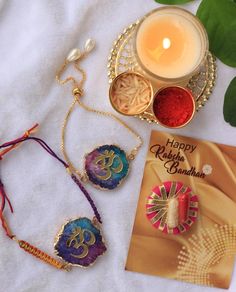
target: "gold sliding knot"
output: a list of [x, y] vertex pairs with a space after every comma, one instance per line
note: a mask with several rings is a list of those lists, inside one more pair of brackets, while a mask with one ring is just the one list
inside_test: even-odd
[[72, 94], [75, 96], [79, 96], [80, 97], [84, 94], [84, 90], [82, 88], [78, 87], [77, 87], [73, 89]]

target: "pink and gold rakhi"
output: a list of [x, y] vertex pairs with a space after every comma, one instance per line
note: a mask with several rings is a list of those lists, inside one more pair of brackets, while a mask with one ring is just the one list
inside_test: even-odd
[[175, 182], [167, 181], [160, 185], [156, 186], [152, 189], [152, 193], [148, 196], [146, 204], [146, 214], [148, 219], [154, 227], [166, 234], [172, 234], [177, 235], [188, 231], [193, 224], [196, 220], [198, 215], [198, 196], [194, 194], [191, 188], [185, 185], [181, 182]]

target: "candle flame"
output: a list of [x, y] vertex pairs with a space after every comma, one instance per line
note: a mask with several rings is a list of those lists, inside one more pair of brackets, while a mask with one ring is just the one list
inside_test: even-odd
[[163, 48], [165, 49], [169, 49], [171, 45], [171, 42], [169, 38], [164, 38], [163, 41]]
[[152, 57], [153, 58], [157, 61], [159, 60], [166, 51], [166, 50], [170, 48], [171, 44], [171, 40], [168, 38], [164, 38], [161, 45], [161, 42], [158, 47], [157, 47], [153, 50], [149, 50], [149, 53]]

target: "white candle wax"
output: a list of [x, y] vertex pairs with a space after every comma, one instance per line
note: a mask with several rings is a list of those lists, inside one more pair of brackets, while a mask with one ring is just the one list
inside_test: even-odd
[[146, 17], [139, 27], [136, 38], [136, 49], [139, 60], [142, 66], [145, 69], [155, 75], [164, 78], [180, 78], [189, 74], [195, 70], [203, 60], [208, 46], [207, 37], [204, 28], [196, 18], [196, 17], [184, 10], [176, 7], [170, 7], [158, 9]]

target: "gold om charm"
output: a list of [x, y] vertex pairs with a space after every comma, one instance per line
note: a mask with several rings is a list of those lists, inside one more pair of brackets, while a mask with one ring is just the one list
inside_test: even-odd
[[91, 152], [85, 156], [85, 170], [88, 178], [90, 182], [94, 184], [94, 185], [103, 189], [112, 189], [116, 188], [127, 175], [129, 168], [129, 164], [128, 160], [124, 151], [117, 146], [113, 145], [104, 145], [95, 149]]
[[[79, 258], [83, 258], [87, 256], [88, 254], [88, 246], [90, 246], [94, 244], [96, 240], [94, 235], [90, 230], [84, 229], [82, 231], [81, 227], [79, 227], [75, 229], [72, 234], [69, 238], [67, 242], [67, 245], [70, 249], [70, 247], [74, 247], [76, 249], [82, 248], [82, 251], [80, 255], [70, 254], [74, 257]], [[88, 236], [88, 238], [86, 238], [86, 233]]]
[[72, 220], [65, 224], [57, 237], [55, 248], [56, 254], [69, 264], [77, 266], [81, 266], [86, 267], [91, 265], [95, 261], [98, 256], [103, 254], [107, 250], [105, 245], [97, 222], [92, 221], [85, 217], [73, 220]]
[[[96, 174], [96, 176], [102, 180], [107, 180], [112, 177], [112, 172], [116, 173], [120, 173], [121, 172], [123, 168], [123, 164], [119, 156], [118, 156], [111, 150], [112, 151], [105, 150], [103, 154], [99, 155], [95, 160], [95, 164], [99, 165], [102, 171], [103, 170], [107, 173], [104, 175], [100, 175]], [[115, 167], [113, 166], [115, 158], [116, 159], [118, 160], [118, 164], [117, 167]]]

